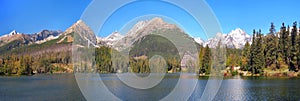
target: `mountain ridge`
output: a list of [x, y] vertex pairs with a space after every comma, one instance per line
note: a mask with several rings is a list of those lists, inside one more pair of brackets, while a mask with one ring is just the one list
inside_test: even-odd
[[[99, 41], [102, 41], [102, 45], [104, 44], [108, 46], [112, 46], [118, 43], [119, 44], [125, 44], [125, 47], [131, 43], [132, 43], [133, 38], [137, 38], [137, 39], [141, 38], [141, 35], [148, 35], [144, 33], [149, 33], [155, 30], [163, 29], [165, 28], [166, 29], [170, 28], [170, 29], [174, 28], [178, 29], [182, 32], [183, 32], [181, 29], [174, 24], [169, 24], [163, 21], [163, 19], [158, 17], [156, 17], [150, 20], [145, 20], [137, 22], [127, 33], [123, 35], [116, 31], [104, 38], [98, 38]], [[245, 44], [248, 41], [251, 45], [252, 40], [251, 36], [245, 32], [245, 31], [240, 28], [236, 28], [228, 33], [220, 33], [222, 36], [223, 41], [222, 43], [223, 45], [227, 45], [230, 48], [235, 48], [239, 49], [243, 48]], [[207, 40], [205, 40], [201, 39], [203, 38], [190, 36], [191, 37], [199, 44], [204, 46], [207, 45], [212, 48], [216, 46], [219, 40], [216, 39], [216, 37], [211, 38]], [[121, 35], [118, 37], [114, 37], [112, 38], [116, 40], [104, 40], [107, 39], [109, 37], [114, 36], [116, 36], [112, 34], [116, 34], [117, 33]], [[120, 40], [123, 38], [125, 38], [125, 40]], [[122, 46], [118, 45], [120, 46], [116, 46], [117, 48]], [[159, 26], [160, 28], [156, 27]]]
[[[99, 45], [102, 46], [102, 45], [107, 46], [112, 46], [116, 44], [118, 44], [118, 45], [114, 47], [126, 47], [131, 44], [135, 41], [143, 36], [147, 35], [151, 33], [156, 30], [175, 29], [179, 31], [180, 32], [185, 32], [182, 30], [174, 24], [170, 24], [165, 22], [163, 18], [155, 17], [154, 18], [137, 22], [127, 33], [123, 35], [117, 31], [113, 32], [109, 35], [107, 37], [101, 38], [91, 34], [93, 31], [81, 20], [79, 20], [67, 29], [65, 31], [55, 30], [41, 30], [40, 32], [32, 34], [26, 34], [20, 33], [15, 30], [8, 34], [0, 36], [0, 47], [10, 42], [14, 41], [14, 39], [16, 39], [20, 40], [18, 44], [22, 41], [25, 45], [34, 44], [41, 44], [45, 42], [53, 40], [62, 37], [57, 43], [61, 43], [65, 40], [68, 42], [73, 42], [74, 40], [72, 35], [67, 35], [73, 32], [77, 32], [79, 36], [88, 39], [94, 43]], [[222, 34], [222, 38], [224, 39], [222, 44], [226, 45], [230, 48], [236, 48], [241, 49], [247, 41], [251, 44], [252, 40], [251, 36], [246, 33], [245, 31], [240, 28], [237, 28], [226, 34]], [[204, 46], [207, 45], [210, 47], [214, 47], [216, 46], [218, 41], [214, 38], [209, 39], [205, 41], [201, 38], [199, 37], [193, 37], [189, 35], [186, 35], [191, 38], [197, 43]], [[13, 36], [18, 36], [18, 38], [10, 38]], [[79, 34], [81, 33], [91, 33], [89, 34]], [[8, 40], [3, 40], [6, 38]]]
[[[227, 34], [219, 33], [217, 33], [223, 36], [221, 36], [222, 42], [222, 44], [225, 45], [230, 48], [234, 48], [241, 49], [243, 48], [246, 42], [252, 43], [252, 39], [250, 35], [245, 32], [245, 31], [240, 28], [237, 28], [228, 33]], [[207, 45], [212, 48], [216, 47], [219, 40], [215, 37], [209, 39], [204, 42], [204, 45]]]

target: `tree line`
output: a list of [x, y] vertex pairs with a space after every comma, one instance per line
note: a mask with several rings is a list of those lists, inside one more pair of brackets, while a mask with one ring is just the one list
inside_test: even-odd
[[70, 66], [71, 60], [70, 52], [64, 51], [66, 52], [46, 52], [42, 54], [35, 55], [25, 54], [20, 55], [16, 54], [8, 54], [1, 56], [0, 61], [0, 75], [31, 75], [35, 72], [36, 73], [44, 73], [63, 72], [67, 72], [67, 69], [65, 68], [73, 68]]
[[[114, 73], [120, 70], [123, 72], [143, 73], [158, 72], [166, 72], [172, 70], [173, 72], [177, 72], [180, 71], [180, 62], [177, 58], [173, 57], [170, 57], [164, 58], [165, 60], [160, 59], [162, 58], [158, 58], [151, 60], [156, 63], [157, 63], [157, 66], [151, 66], [156, 69], [149, 70], [151, 69], [150, 63], [149, 65], [150, 60], [147, 55], [135, 56], [135, 54], [133, 58], [133, 56], [128, 58], [128, 61], [124, 61], [126, 60], [124, 56], [119, 53], [118, 51], [106, 46], [102, 46], [100, 47], [95, 49], [95, 59], [97, 72], [102, 73]], [[167, 68], [156, 68], [157, 67], [162, 67], [164, 66]]]

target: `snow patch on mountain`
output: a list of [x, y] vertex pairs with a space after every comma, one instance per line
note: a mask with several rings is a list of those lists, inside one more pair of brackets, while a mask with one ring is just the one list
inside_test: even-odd
[[7, 37], [19, 34], [21, 33], [19, 33], [15, 30], [12, 31], [8, 34], [7, 34], [0, 36], [0, 38]]
[[42, 40], [37, 41], [34, 43], [41, 44], [45, 42], [59, 38], [59, 36], [55, 36], [51, 35], [46, 38]]
[[124, 37], [123, 35], [116, 31], [112, 33], [108, 36], [103, 38], [99, 37], [97, 37], [98, 44], [100, 42], [102, 42], [107, 45], [110, 46], [114, 45], [114, 44]]
[[[236, 29], [231, 31], [230, 33], [226, 34], [222, 34], [222, 44], [225, 45], [230, 48], [235, 48], [239, 49], [243, 48], [245, 44], [248, 41], [251, 45], [252, 39], [250, 35], [249, 35], [243, 30], [239, 28]], [[205, 45], [208, 45], [210, 47], [216, 47], [219, 41], [219, 40], [214, 37], [215, 38], [212, 38], [208, 39], [205, 43]]]
[[194, 37], [194, 42], [195, 40], [198, 44], [203, 45], [204, 45], [205, 41], [199, 37]]

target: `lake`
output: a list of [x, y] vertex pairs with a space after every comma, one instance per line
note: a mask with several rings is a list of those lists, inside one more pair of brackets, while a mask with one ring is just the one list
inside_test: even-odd
[[[35, 101], [79, 101], [86, 100], [84, 96], [82, 96], [86, 93], [81, 93], [76, 81], [74, 74], [39, 74], [34, 76], [6, 77], [4, 76], [0, 77], [0, 101], [10, 101], [15, 100], [30, 101], [34, 100]], [[269, 79], [261, 77], [233, 77], [231, 78], [227, 78], [223, 80], [219, 90], [214, 97], [213, 100], [243, 100], [241, 101], [250, 100], [300, 100], [300, 78], [286, 79], [277, 79], [275, 78]], [[168, 74], [158, 85], [148, 89], [139, 89], [133, 88], [121, 82], [115, 74], [101, 74], [101, 79], [110, 93], [115, 96], [122, 100], [157, 100], [163, 98], [172, 92], [176, 86], [179, 80], [177, 74]], [[183, 78], [183, 80], [188, 80], [197, 81], [195, 88], [188, 100], [199, 100], [202, 95], [206, 85], [209, 79], [204, 77], [199, 79], [186, 77], [188, 78]], [[94, 94], [99, 97], [101, 97], [106, 94], [100, 93], [104, 90], [99, 91], [90, 89], [90, 93]], [[190, 90], [184, 89], [188, 87], [180, 87], [179, 92], [176, 93], [186, 94], [190, 92]], [[90, 78], [90, 81], [96, 84], [99, 79]], [[189, 86], [189, 82], [183, 85]], [[102, 95], [97, 95], [98, 92]]]

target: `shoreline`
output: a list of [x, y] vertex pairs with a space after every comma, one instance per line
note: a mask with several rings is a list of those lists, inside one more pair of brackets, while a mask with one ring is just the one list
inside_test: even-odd
[[[271, 79], [287, 79], [300, 78], [300, 73], [298, 72], [282, 72], [280, 73], [275, 73], [273, 74], [269, 73], [266, 75], [267, 74], [262, 75], [256, 74], [258, 75], [239, 75], [241, 74], [233, 75], [228, 75], [224, 76], [226, 75], [220, 76], [207, 74], [205, 75], [201, 75], [197, 74], [196, 76], [199, 78], [205, 78], [214, 77], [219, 78], [217, 77], [227, 78], [231, 78], [238, 77], [242, 79], [245, 77], [255, 77]], [[68, 74], [74, 74], [74, 73], [58, 72], [56, 73], [38, 73], [31, 75], [17, 75], [13, 74], [9, 75], [0, 75], [0, 77], [22, 77], [27, 76], [44, 75], [51, 75]], [[116, 73], [98, 73], [101, 74], [118, 74]], [[169, 74], [179, 74], [177, 73], [166, 73]], [[291, 73], [293, 74], [291, 77]]]

